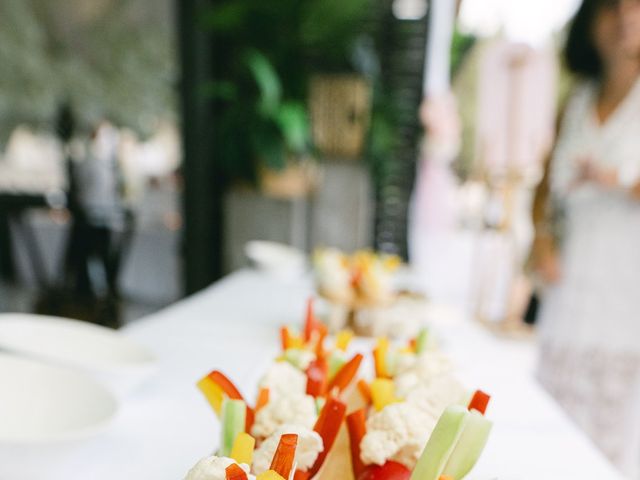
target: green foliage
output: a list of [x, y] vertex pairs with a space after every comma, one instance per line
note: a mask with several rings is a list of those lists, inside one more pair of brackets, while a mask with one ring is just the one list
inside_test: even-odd
[[203, 95], [214, 101], [217, 119], [213, 133], [222, 168], [231, 179], [242, 179], [256, 182], [259, 163], [275, 170], [284, 168], [289, 159], [312, 150], [309, 114], [307, 101], [310, 76], [317, 72], [353, 70], [350, 61], [352, 47], [358, 32], [357, 26], [367, 13], [367, 6], [372, 0], [282, 0], [276, 1], [226, 0], [201, 11], [196, 24], [211, 34], [213, 45], [222, 45], [221, 51], [214, 52], [215, 63], [213, 79], [202, 88]]
[[475, 44], [477, 39], [474, 35], [462, 33], [457, 27], [453, 33], [451, 52], [451, 71], [453, 77], [457, 73], [467, 55]]
[[142, 134], [151, 133], [158, 119], [172, 116], [175, 108], [174, 92], [175, 64], [172, 37], [173, 25], [170, 14], [170, 0], [102, 0], [98, 1], [74, 0], [55, 2], [47, 0], [0, 1], [0, 137], [5, 138], [17, 124], [26, 123], [33, 127], [50, 126], [61, 103], [70, 99], [80, 127], [89, 129], [102, 118], [107, 117], [119, 125], [131, 128]]

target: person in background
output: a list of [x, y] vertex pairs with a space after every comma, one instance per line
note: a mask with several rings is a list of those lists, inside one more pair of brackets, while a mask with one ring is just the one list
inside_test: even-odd
[[[578, 79], [567, 104], [548, 175], [549, 197], [546, 222], [537, 218], [534, 265], [547, 286], [542, 302], [539, 319], [541, 348], [538, 374], [541, 382], [611, 460], [630, 478], [640, 478], [640, 253], [640, 0], [584, 0], [571, 26], [565, 50], [567, 65]], [[560, 222], [551, 222], [550, 218], [561, 218]]]

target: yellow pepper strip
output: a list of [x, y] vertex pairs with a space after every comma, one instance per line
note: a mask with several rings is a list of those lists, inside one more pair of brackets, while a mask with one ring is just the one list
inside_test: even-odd
[[224, 393], [222, 389], [218, 384], [214, 382], [207, 376], [204, 376], [199, 382], [198, 380], [197, 386], [201, 391], [217, 415], [220, 415], [223, 401], [224, 397]]
[[272, 470], [268, 470], [256, 476], [256, 480], [285, 480], [283, 477], [276, 472]]
[[379, 411], [388, 405], [397, 402], [394, 392], [394, 385], [392, 380], [388, 379], [376, 378], [378, 379], [373, 380], [370, 386], [371, 394], [373, 405], [376, 411]]
[[342, 351], [346, 351], [350, 343], [353, 338], [354, 334], [351, 330], [341, 330], [336, 336], [336, 348]]
[[240, 432], [234, 441], [230, 457], [238, 463], [243, 463], [248, 465], [252, 464], [253, 455], [255, 444], [255, 439], [250, 435], [244, 432]]
[[289, 349], [303, 349], [305, 345], [302, 337], [297, 335], [291, 335], [290, 339], [288, 340], [290, 341], [289, 345]]
[[399, 268], [402, 262], [400, 258], [401, 257], [399, 257], [395, 255], [388, 255], [390, 256], [383, 257], [384, 266], [389, 270], [393, 271]]
[[375, 366], [376, 376], [380, 378], [389, 378], [389, 371], [387, 365], [387, 355], [389, 347], [389, 343], [388, 339], [384, 337], [380, 337], [374, 350], [374, 360]]

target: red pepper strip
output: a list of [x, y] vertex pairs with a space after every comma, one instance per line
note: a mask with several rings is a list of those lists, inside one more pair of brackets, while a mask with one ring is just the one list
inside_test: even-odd
[[376, 480], [380, 479], [389, 480], [410, 480], [412, 472], [406, 467], [398, 462], [388, 461], [381, 465], [371, 465], [367, 466], [358, 478], [358, 480]]
[[326, 352], [324, 348], [324, 341], [328, 333], [327, 327], [323, 323], [318, 323], [316, 327], [317, 335], [316, 353], [316, 357], [322, 359], [326, 358]]
[[283, 434], [281, 437], [275, 453], [272, 460], [270, 468], [285, 479], [289, 479], [293, 467], [298, 438], [298, 434]]
[[[242, 395], [230, 379], [220, 371], [215, 370], [208, 374], [209, 379], [218, 385], [229, 398], [235, 400], [242, 400], [246, 402]], [[247, 404], [247, 410], [245, 427], [245, 431], [249, 433], [254, 421], [255, 415], [253, 410]]]
[[300, 470], [296, 470], [293, 480], [308, 480], [310, 477], [309, 473]]
[[351, 287], [357, 290], [361, 281], [363, 274], [363, 272], [361, 268], [356, 268], [351, 277]]
[[361, 379], [357, 382], [357, 387], [364, 400], [365, 400], [367, 404], [371, 404], [372, 400], [370, 387], [369, 386], [365, 380]]
[[265, 387], [261, 388], [260, 388], [255, 407], [254, 409], [256, 412], [266, 405], [269, 402], [270, 392], [269, 388]]
[[307, 306], [306, 315], [304, 326], [304, 341], [308, 343], [311, 339], [313, 333], [316, 328], [316, 324], [313, 307], [314, 303], [313, 298], [309, 298], [307, 302]]
[[218, 370], [215, 370], [208, 374], [209, 379], [216, 383], [230, 399], [237, 400], [245, 400], [240, 392], [228, 377]]
[[309, 471], [309, 476], [312, 477], [317, 473], [323, 464], [334, 443], [339, 431], [346, 412], [346, 404], [334, 398], [328, 398], [315, 424], [314, 429], [321, 437], [323, 440], [324, 449], [318, 456], [315, 463]]
[[366, 432], [366, 409], [364, 408], [352, 413], [346, 417], [346, 422], [348, 430], [350, 442], [351, 456], [352, 465], [354, 476], [357, 479], [363, 471], [366, 466], [361, 458], [360, 444]]
[[340, 393], [341, 392], [348, 387], [358, 371], [363, 358], [363, 354], [356, 354], [351, 360], [342, 366], [334, 376], [327, 388], [327, 392], [332, 392], [336, 387]]
[[255, 411], [251, 408], [248, 405], [246, 410], [245, 425], [245, 432], [250, 433], [255, 420]]
[[230, 465], [225, 469], [226, 480], [249, 480], [244, 470], [238, 465], [238, 464], [234, 463]]
[[486, 411], [487, 406], [491, 397], [487, 394], [481, 391], [482, 390], [477, 390], [474, 394], [468, 406], [468, 410], [474, 409], [484, 415]]
[[307, 378], [306, 393], [314, 397], [323, 396], [326, 390], [328, 379], [328, 363], [322, 358], [317, 358], [316, 360], [312, 361], [306, 371]]

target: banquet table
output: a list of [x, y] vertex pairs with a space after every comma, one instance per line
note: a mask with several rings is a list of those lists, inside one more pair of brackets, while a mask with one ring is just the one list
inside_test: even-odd
[[[40, 452], [41, 457], [24, 469], [24, 477], [1, 480], [62, 480], [77, 479], [108, 480], [180, 480], [198, 459], [211, 453], [217, 444], [218, 422], [195, 386], [197, 380], [212, 369], [219, 368], [236, 381], [243, 393], [253, 396], [258, 378], [278, 349], [278, 326], [300, 322], [305, 302], [313, 290], [309, 279], [280, 278], [254, 270], [241, 270], [195, 295], [123, 328], [126, 335], [154, 351], [160, 361], [158, 371], [124, 399], [115, 421], [101, 434], [67, 448]], [[430, 307], [431, 327], [444, 349], [458, 366], [460, 379], [471, 388], [478, 387], [494, 395], [488, 414], [495, 422], [494, 431], [483, 456], [469, 478], [473, 480], [614, 480], [622, 478], [536, 382], [533, 376], [535, 361], [535, 344], [528, 342], [500, 339], [451, 309]]]

